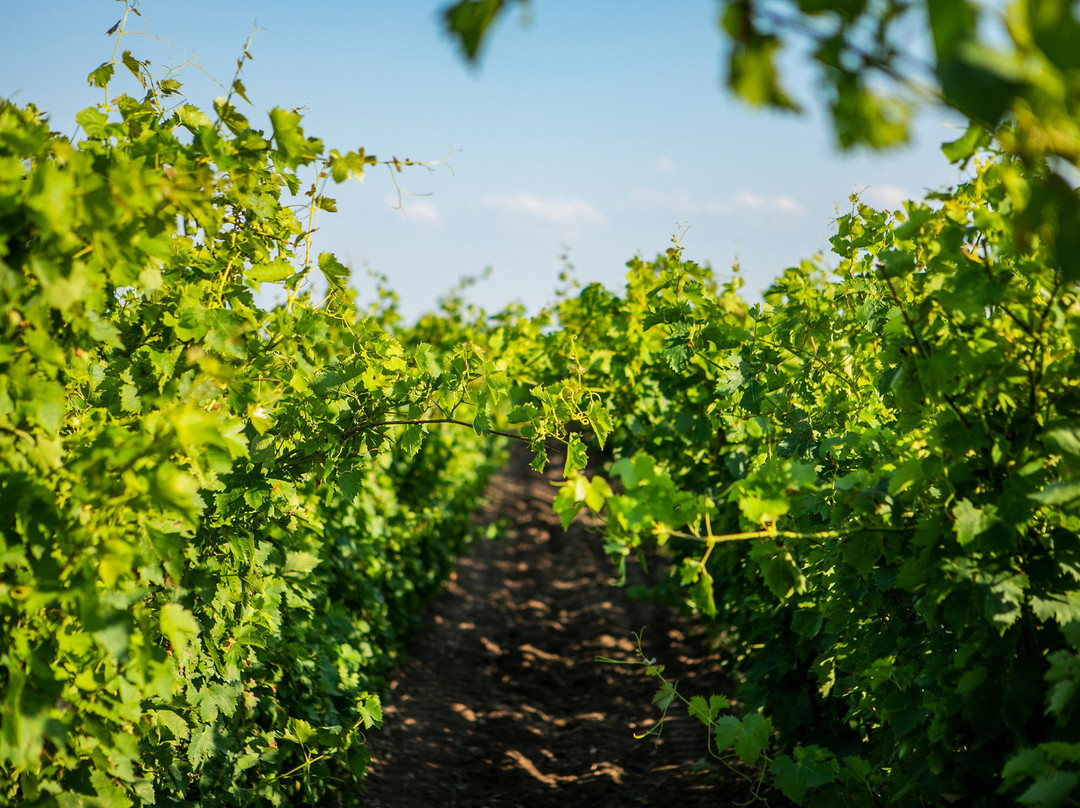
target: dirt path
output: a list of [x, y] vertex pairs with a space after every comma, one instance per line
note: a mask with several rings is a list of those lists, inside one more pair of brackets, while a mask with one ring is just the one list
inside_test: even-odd
[[595, 663], [595, 657], [634, 658], [633, 632], [645, 628], [645, 652], [658, 658], [689, 693], [716, 693], [725, 687], [716, 672], [716, 656], [669, 609], [627, 602], [621, 590], [611, 587], [613, 567], [601, 553], [598, 539], [576, 524], [565, 535], [549, 509], [554, 487], [528, 469], [525, 453], [517, 453], [493, 484], [484, 518], [509, 521], [508, 540], [478, 542], [459, 563], [453, 580], [432, 603], [427, 620], [407, 652], [409, 661], [393, 677], [383, 730], [368, 735], [373, 761], [365, 787], [369, 808], [466, 808], [609, 806], [723, 806], [745, 801], [751, 793], [745, 780], [733, 776], [730, 785], [718, 785], [715, 774], [701, 774], [694, 763], [706, 756], [706, 730], [679, 710], [664, 729], [659, 745], [632, 735], [649, 728], [658, 713], [650, 702], [656, 688], [639, 667]]

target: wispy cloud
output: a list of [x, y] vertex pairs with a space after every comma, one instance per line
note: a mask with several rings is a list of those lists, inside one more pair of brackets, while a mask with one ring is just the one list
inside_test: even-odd
[[414, 222], [435, 223], [442, 220], [442, 216], [439, 210], [432, 202], [407, 196], [400, 198], [396, 196], [386, 196], [385, 202], [388, 207], [394, 208], [399, 216], [403, 213], [406, 218]]
[[786, 195], [772, 196], [765, 196], [745, 191], [741, 191], [734, 195], [734, 203], [739, 208], [766, 211], [771, 211], [798, 214], [803, 212], [802, 206], [794, 199]]
[[637, 187], [633, 189], [626, 200], [624, 206], [637, 209], [672, 211], [682, 213], [696, 211], [699, 207], [698, 203], [691, 198], [690, 194], [683, 190], [661, 191]]
[[441, 220], [441, 215], [438, 209], [432, 203], [423, 201], [413, 201], [405, 203], [404, 209], [407, 216], [413, 220], [425, 222], [436, 222]]
[[580, 198], [561, 198], [553, 197], [543, 198], [525, 193], [509, 195], [485, 195], [483, 202], [486, 207], [496, 211], [518, 214], [547, 222], [562, 224], [598, 224], [606, 221], [604, 215], [590, 203]]
[[662, 156], [657, 163], [657, 168], [661, 171], [667, 173], [674, 171], [677, 167], [675, 162], [670, 157]]
[[806, 210], [798, 201], [787, 195], [771, 196], [742, 191], [726, 197], [698, 198], [681, 189], [662, 191], [637, 188], [630, 193], [626, 203], [627, 207], [648, 210], [660, 210], [681, 215], [706, 214], [726, 216], [748, 211], [800, 215]]
[[900, 209], [904, 201], [920, 199], [923, 195], [914, 194], [901, 187], [889, 184], [883, 184], [864, 188], [858, 194], [861, 200], [874, 207], [891, 210]]

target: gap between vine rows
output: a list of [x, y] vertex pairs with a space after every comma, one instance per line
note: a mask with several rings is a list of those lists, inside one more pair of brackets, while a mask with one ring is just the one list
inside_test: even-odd
[[658, 741], [633, 737], [649, 729], [659, 714], [651, 702], [657, 684], [639, 667], [594, 662], [597, 656], [634, 659], [634, 632], [644, 628], [644, 652], [658, 659], [687, 695], [731, 692], [719, 671], [718, 654], [688, 622], [668, 607], [630, 601], [613, 583], [615, 568], [603, 554], [599, 539], [578, 520], [565, 533], [551, 510], [555, 462], [546, 478], [529, 470], [526, 452], [517, 451], [493, 481], [481, 520], [506, 524], [503, 540], [478, 541], [460, 561], [446, 589], [434, 599], [400, 669], [392, 675], [383, 728], [368, 735], [373, 760], [364, 788], [368, 808], [548, 806], [732, 806], [749, 800], [753, 784], [731, 771], [719, 783], [714, 772], [704, 772], [698, 762], [707, 756], [705, 728], [675, 705]]

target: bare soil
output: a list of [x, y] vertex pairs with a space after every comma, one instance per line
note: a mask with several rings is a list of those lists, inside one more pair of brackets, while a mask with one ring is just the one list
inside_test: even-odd
[[722, 808], [748, 801], [753, 786], [745, 777], [700, 766], [708, 754], [706, 728], [675, 706], [659, 740], [634, 737], [652, 727], [660, 712], [650, 703], [658, 683], [637, 666], [598, 663], [597, 656], [635, 659], [635, 632], [643, 630], [644, 648], [688, 694], [727, 692], [731, 690], [719, 672], [718, 653], [689, 623], [667, 607], [632, 602], [613, 584], [615, 568], [603, 554], [600, 539], [577, 521], [564, 533], [549, 507], [555, 488], [542, 476], [529, 470], [526, 453], [517, 451], [490, 487], [489, 504], [479, 518], [508, 523], [505, 540], [478, 541], [460, 561], [446, 589], [432, 601], [426, 621], [407, 651], [407, 660], [392, 678], [383, 729], [369, 734], [372, 763], [364, 788], [369, 808], [481, 808], [568, 806], [666, 806]]

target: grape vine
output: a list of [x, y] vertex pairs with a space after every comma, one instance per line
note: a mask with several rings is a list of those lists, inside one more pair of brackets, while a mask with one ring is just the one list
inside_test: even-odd
[[[275, 805], [355, 800], [367, 762], [364, 733], [381, 724], [380, 687], [418, 613], [470, 539], [469, 517], [508, 439], [527, 441], [541, 470], [551, 440], [565, 444], [564, 479], [554, 505], [564, 522], [591, 510], [615, 565], [658, 557], [670, 575], [643, 595], [684, 607], [723, 639], [738, 698], [683, 693], [654, 659], [629, 659], [658, 680], [661, 717], [680, 704], [705, 727], [709, 752], [755, 766], [793, 802], [812, 805], [1070, 805], [1080, 790], [1080, 298], [1073, 245], [1080, 202], [1052, 160], [1070, 159], [1068, 128], [1023, 117], [1023, 101], [1057, 74], [1007, 94], [1016, 119], [988, 132], [980, 119], [944, 153], [974, 168], [968, 182], [890, 212], [853, 201], [832, 239], [835, 267], [815, 259], [786, 270], [755, 305], [673, 246], [653, 261], [631, 260], [624, 290], [577, 289], [534, 318], [514, 307], [490, 316], [451, 296], [441, 311], [404, 325], [386, 288], [364, 309], [340, 260], [315, 248], [315, 217], [337, 209], [327, 190], [382, 163], [395, 173], [416, 162], [325, 148], [293, 110], [273, 109], [262, 125], [242, 113], [244, 51], [228, 93], [205, 112], [183, 97], [181, 82], [122, 50], [123, 19], [114, 30], [117, 53], [88, 76], [105, 101], [78, 114], [81, 137], [61, 137], [37, 108], [0, 101], [0, 592], [0, 798], [22, 806]], [[1037, 45], [1063, 77], [1073, 60], [1046, 24], [1036, 19]], [[457, 24], [474, 11], [485, 27], [503, 4], [458, 4]], [[956, 106], [974, 101], [950, 84]], [[940, 53], [963, 67], [968, 52]]]

